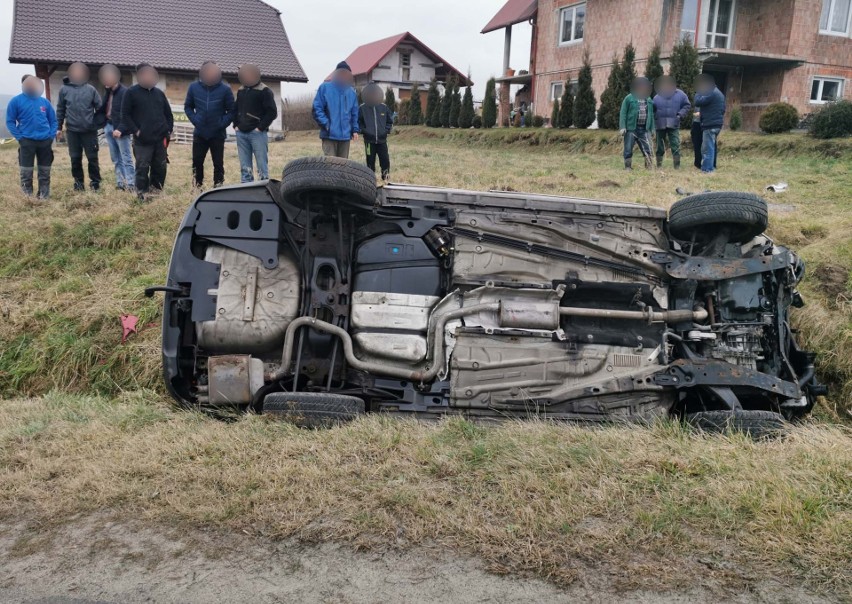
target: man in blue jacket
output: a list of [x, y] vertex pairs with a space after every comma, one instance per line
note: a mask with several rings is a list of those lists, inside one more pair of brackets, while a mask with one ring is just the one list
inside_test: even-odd
[[313, 105], [313, 116], [320, 129], [320, 134], [324, 155], [345, 158], [349, 157], [350, 141], [358, 141], [359, 125], [359, 106], [356, 92], [353, 87], [354, 79], [349, 65], [344, 61], [339, 63], [329, 82], [324, 82], [318, 89]]
[[703, 138], [702, 143], [702, 159], [701, 170], [705, 173], [712, 173], [715, 168], [715, 160], [717, 152], [717, 138], [722, 128], [726, 109], [726, 100], [724, 95], [716, 86], [714, 77], [709, 74], [700, 74], [696, 81], [696, 93], [694, 101], [695, 106], [700, 110], [700, 121]]
[[203, 187], [204, 173], [204, 162], [209, 151], [212, 159], [214, 172], [213, 176], [214, 188], [224, 184], [224, 146], [227, 135], [226, 128], [230, 125], [235, 101], [231, 88], [223, 82], [221, 70], [215, 62], [206, 60], [201, 67], [199, 80], [189, 86], [184, 107], [186, 115], [195, 128], [193, 139], [192, 158], [194, 185], [199, 188]]
[[656, 166], [661, 169], [666, 150], [666, 141], [668, 140], [672, 155], [674, 168], [679, 170], [681, 161], [681, 154], [680, 131], [682, 120], [690, 113], [691, 105], [687, 96], [681, 89], [677, 88], [675, 79], [671, 76], [664, 76], [658, 78], [655, 83], [656, 94], [653, 100], [654, 106], [656, 133]]
[[42, 81], [29, 74], [22, 79], [22, 93], [11, 99], [6, 109], [6, 127], [19, 144], [20, 186], [25, 195], [32, 196], [33, 190], [34, 164], [38, 161], [38, 199], [48, 199], [50, 189], [50, 176], [53, 159], [52, 143], [58, 129], [56, 114], [50, 102], [42, 97], [43, 87]]

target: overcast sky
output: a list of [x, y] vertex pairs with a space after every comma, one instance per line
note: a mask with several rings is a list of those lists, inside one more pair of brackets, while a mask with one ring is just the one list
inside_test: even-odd
[[[284, 87], [285, 96], [311, 94], [338, 62], [344, 59], [359, 45], [407, 31], [416, 36], [461, 72], [470, 70], [475, 84], [475, 98], [481, 98], [488, 77], [500, 75], [502, 69], [503, 33], [499, 31], [483, 35], [478, 32], [502, 6], [505, 0], [430, 0], [423, 2], [392, 0], [312, 0], [308, 3], [289, 0], [267, 0], [282, 13], [282, 19], [295, 51], [310, 80], [307, 85], [289, 84]], [[32, 72], [32, 66], [8, 64], [8, 60], [14, 0], [0, 0], [0, 48], [3, 57], [0, 63], [0, 93], [19, 93], [21, 75]], [[512, 67], [525, 70], [529, 62], [530, 29], [528, 23], [515, 26], [513, 38]], [[186, 23], [188, 35], [192, 32], [191, 23]], [[204, 2], [198, 2], [199, 10], [203, 10]]]

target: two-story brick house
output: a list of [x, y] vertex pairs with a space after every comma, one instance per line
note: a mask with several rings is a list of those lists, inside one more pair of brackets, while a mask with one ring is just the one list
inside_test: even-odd
[[507, 104], [510, 85], [528, 86], [535, 113], [548, 116], [553, 99], [561, 95], [565, 80], [575, 80], [586, 49], [590, 54], [597, 98], [604, 90], [614, 54], [620, 56], [625, 45], [632, 40], [637, 52], [637, 71], [641, 72], [655, 41], [661, 41], [664, 59], [676, 41], [685, 36], [696, 42], [704, 71], [714, 74], [730, 105], [742, 106], [745, 128], [756, 128], [759, 115], [768, 104], [782, 100], [792, 104], [804, 115], [823, 104], [839, 98], [852, 98], [852, 0], [509, 0], [482, 32], [506, 30], [504, 69], [508, 66], [511, 26], [529, 20], [533, 26], [529, 75], [501, 77], [501, 104]]

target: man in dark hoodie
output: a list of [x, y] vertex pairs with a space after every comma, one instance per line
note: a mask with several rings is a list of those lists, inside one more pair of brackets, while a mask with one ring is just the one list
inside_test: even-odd
[[213, 178], [214, 188], [224, 184], [224, 147], [227, 136], [226, 129], [232, 121], [234, 105], [234, 97], [231, 88], [223, 82], [221, 69], [214, 61], [204, 61], [199, 72], [199, 80], [191, 84], [187, 92], [184, 107], [186, 115], [194, 126], [192, 155], [194, 183], [197, 188], [203, 187], [204, 173], [204, 164], [208, 151], [211, 155], [214, 171]]
[[242, 86], [237, 94], [233, 118], [236, 134], [238, 152], [241, 169], [241, 182], [252, 182], [254, 178], [253, 157], [256, 162], [258, 177], [262, 181], [269, 178], [268, 167], [268, 129], [277, 116], [277, 104], [272, 90], [261, 82], [261, 70], [254, 64], [245, 64], [240, 67], [238, 77]]
[[359, 127], [364, 139], [367, 163], [368, 167], [375, 172], [376, 157], [379, 158], [382, 180], [387, 181], [389, 177], [390, 163], [387, 138], [393, 127], [393, 115], [389, 108], [383, 103], [384, 92], [376, 83], [370, 83], [362, 90], [362, 97], [365, 102], [360, 106], [359, 115]]
[[694, 101], [695, 106], [700, 110], [700, 122], [702, 134], [702, 157], [701, 170], [705, 173], [712, 173], [715, 169], [717, 150], [717, 138], [722, 128], [726, 109], [726, 100], [724, 95], [716, 86], [715, 78], [709, 74], [700, 74], [696, 81], [696, 93]]
[[93, 191], [99, 190], [101, 179], [98, 154], [99, 150], [98, 137], [98, 130], [101, 125], [95, 120], [101, 106], [101, 97], [95, 88], [88, 83], [90, 74], [88, 67], [82, 62], [71, 63], [59, 93], [56, 111], [59, 130], [56, 138], [65, 127], [75, 191], [84, 191], [85, 187], [82, 159], [84, 151], [87, 159], [90, 186]]
[[122, 102], [127, 89], [120, 81], [121, 76], [120, 71], [115, 65], [108, 64], [103, 66], [99, 71], [99, 79], [105, 90], [102, 101], [101, 112], [104, 123], [104, 133], [110, 152], [110, 156], [115, 168], [116, 187], [120, 190], [134, 191], [135, 187], [135, 171], [131, 143], [131, 136], [127, 133], [116, 132], [120, 124]]
[[158, 73], [150, 64], [142, 63], [137, 68], [137, 84], [127, 90], [122, 104], [120, 126], [116, 133], [120, 137], [126, 133], [133, 134], [133, 149], [136, 161], [135, 182], [138, 199], [145, 202], [150, 189], [158, 192], [162, 190], [166, 177], [168, 160], [167, 149], [174, 123], [173, 116], [169, 103], [164, 93], [156, 87], [158, 80]]

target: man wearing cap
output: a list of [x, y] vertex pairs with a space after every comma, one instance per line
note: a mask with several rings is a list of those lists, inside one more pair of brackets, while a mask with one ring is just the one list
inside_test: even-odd
[[357, 141], [359, 132], [359, 106], [356, 92], [353, 87], [354, 79], [350, 66], [344, 61], [339, 63], [330, 80], [322, 84], [318, 90], [313, 105], [313, 116], [320, 129], [320, 134], [324, 155], [345, 158], [349, 158], [350, 142], [353, 140]]

